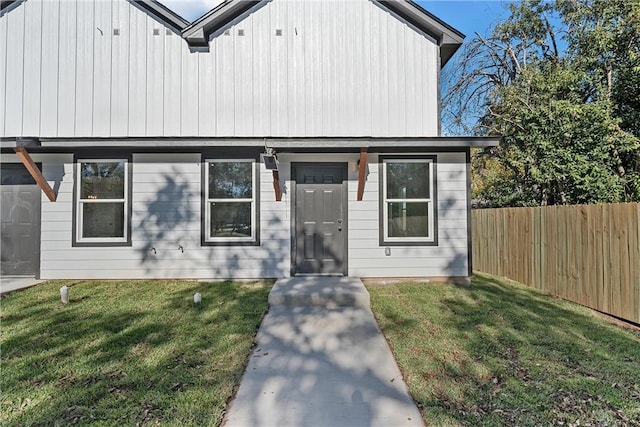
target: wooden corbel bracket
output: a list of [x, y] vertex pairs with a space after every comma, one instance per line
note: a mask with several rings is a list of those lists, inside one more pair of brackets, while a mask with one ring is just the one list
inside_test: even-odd
[[366, 177], [367, 165], [367, 153], [368, 149], [366, 147], [362, 147], [360, 152], [359, 167], [358, 185], [357, 194], [357, 201], [362, 201], [363, 199], [364, 190]]
[[25, 147], [15, 147], [14, 150], [17, 156], [30, 174], [34, 179], [43, 192], [48, 198], [51, 202], [55, 202], [57, 197], [54, 191], [51, 187], [48, 182], [44, 177], [27, 151]]

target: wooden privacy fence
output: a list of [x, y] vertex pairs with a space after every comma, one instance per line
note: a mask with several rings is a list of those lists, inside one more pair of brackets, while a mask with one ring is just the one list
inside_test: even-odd
[[475, 270], [509, 278], [558, 296], [615, 316], [640, 323], [640, 203], [624, 203], [620, 204], [563, 206], [528, 208], [485, 209], [473, 211], [473, 266]]

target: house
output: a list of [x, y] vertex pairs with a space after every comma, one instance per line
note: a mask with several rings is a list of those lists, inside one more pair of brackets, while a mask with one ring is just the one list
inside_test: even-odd
[[293, 275], [342, 275], [377, 278], [415, 278], [467, 280], [471, 273], [470, 210], [470, 147], [498, 145], [497, 138], [441, 137], [439, 110], [440, 72], [461, 44], [463, 35], [411, 1], [338, 0], [225, 1], [191, 24], [153, 0], [3, 0], [0, 20], [2, 105], [0, 115], [2, 194], [2, 275], [34, 275], [42, 279], [103, 278], [275, 278]]

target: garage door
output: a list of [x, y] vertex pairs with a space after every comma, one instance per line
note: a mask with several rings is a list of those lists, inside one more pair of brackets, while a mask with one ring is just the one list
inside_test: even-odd
[[1, 230], [1, 243], [0, 254], [2, 275], [20, 275], [33, 276], [38, 275], [39, 263], [40, 215], [40, 189], [22, 164], [9, 164], [5, 163], [0, 165], [0, 182], [1, 198], [0, 202]]

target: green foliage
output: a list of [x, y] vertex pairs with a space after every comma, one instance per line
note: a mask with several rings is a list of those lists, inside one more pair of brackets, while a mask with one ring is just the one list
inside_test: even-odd
[[487, 205], [502, 206], [529, 206], [539, 204], [572, 204], [625, 201], [627, 179], [616, 173], [617, 162], [611, 151], [616, 147], [619, 152], [626, 153], [639, 150], [638, 139], [619, 129], [619, 120], [613, 116], [610, 101], [600, 100], [586, 103], [581, 101], [579, 73], [567, 65], [549, 64], [544, 70], [528, 68], [512, 83], [497, 90], [500, 112], [486, 121], [493, 130], [503, 136], [502, 146], [489, 154], [498, 157], [505, 169], [495, 173], [488, 173], [485, 177], [491, 184], [475, 195]]
[[456, 117], [476, 116], [476, 133], [503, 136], [502, 145], [496, 149], [479, 151], [473, 157], [474, 185], [474, 200], [478, 206], [488, 207], [640, 201], [640, 2], [600, 0], [559, 0], [554, 3], [534, 0], [510, 5], [511, 16], [495, 27], [490, 38], [476, 37], [468, 46], [456, 84], [451, 87], [445, 104]]

